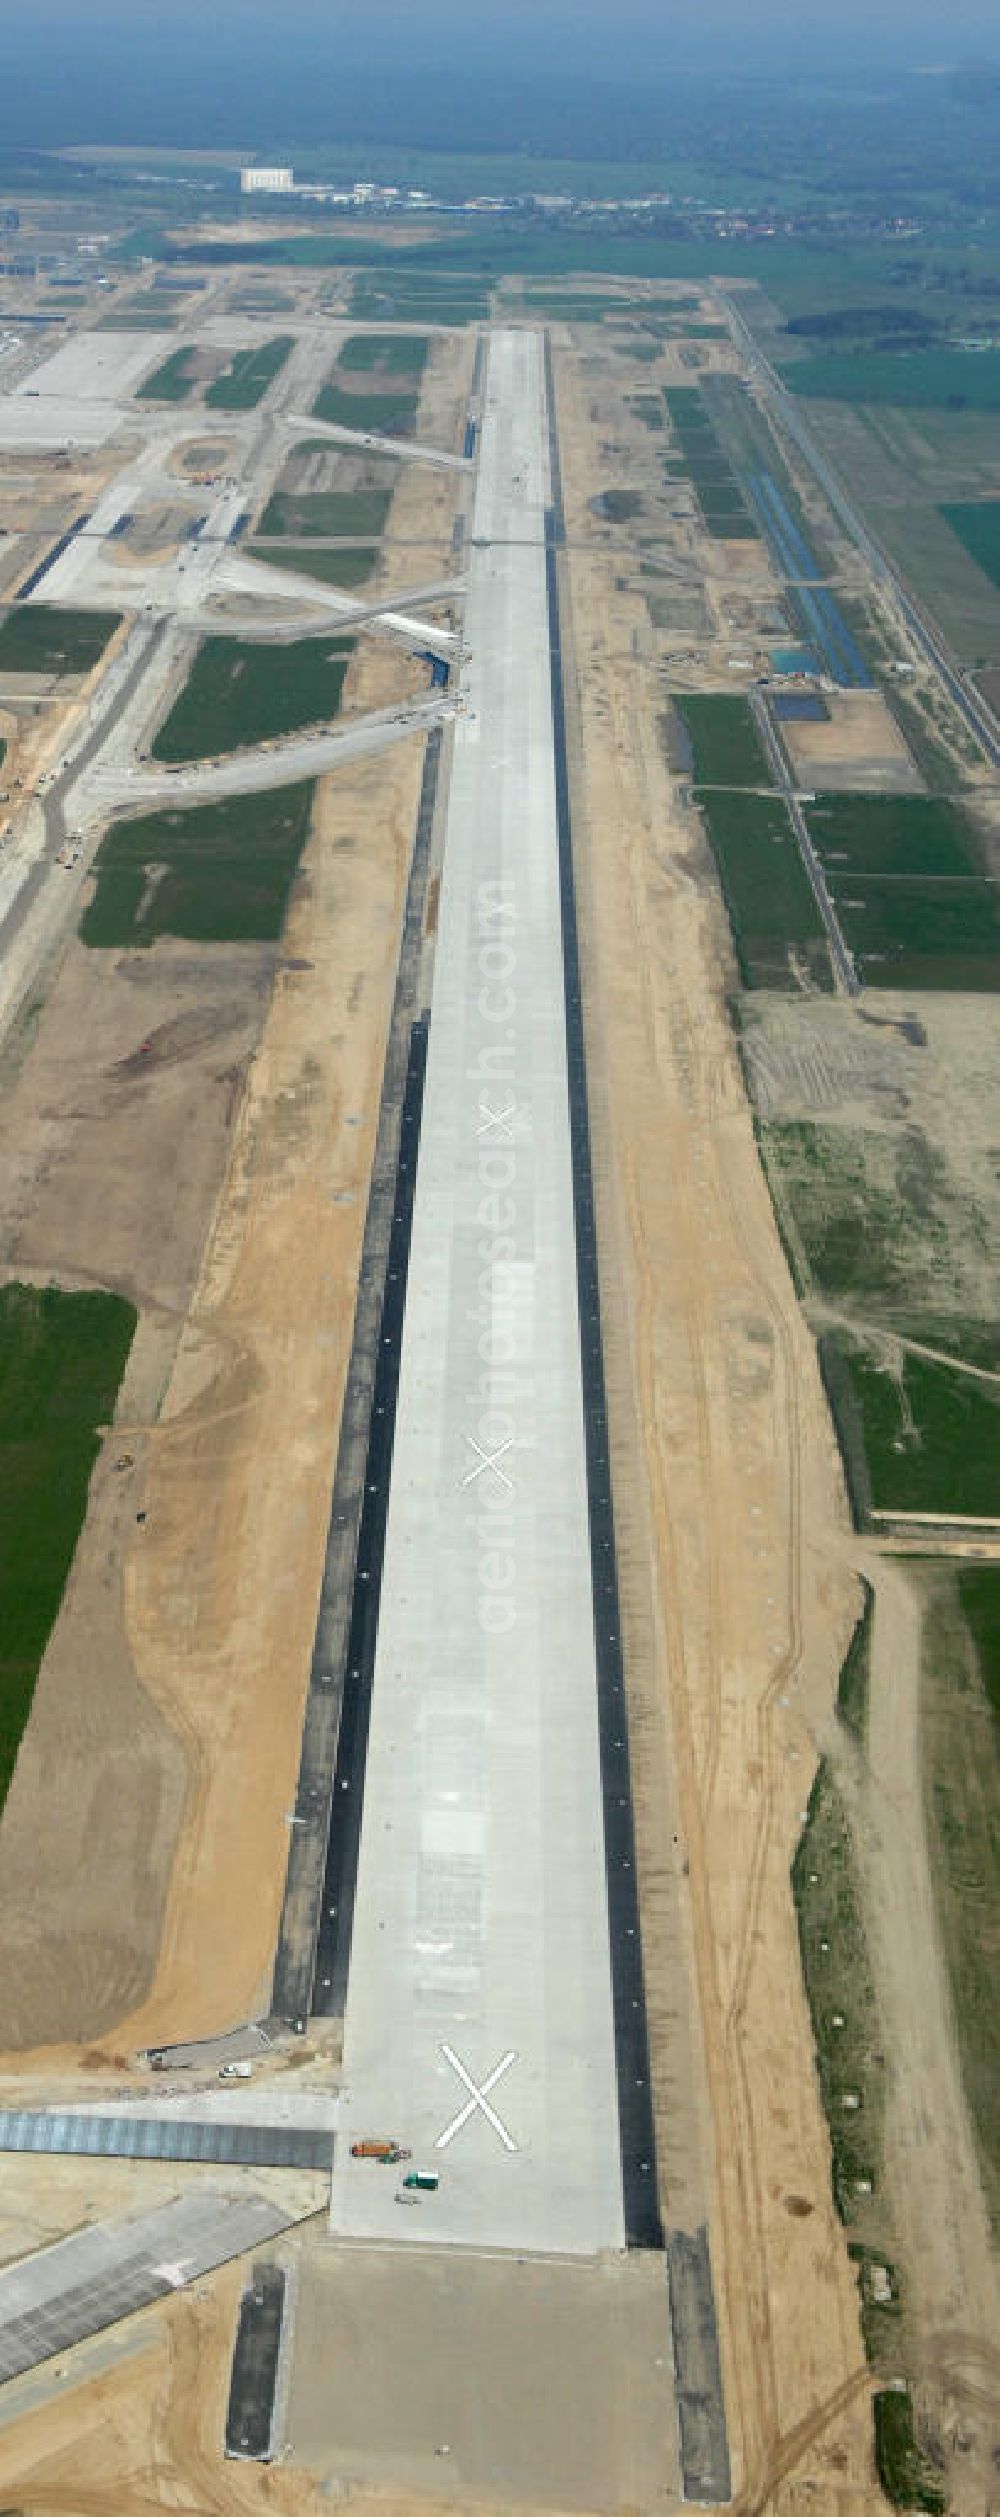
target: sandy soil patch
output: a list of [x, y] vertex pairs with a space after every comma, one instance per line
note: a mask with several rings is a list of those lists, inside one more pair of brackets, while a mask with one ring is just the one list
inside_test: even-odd
[[[697, 2067], [686, 2089], [665, 2027], [677, 1955], [661, 1873], [687, 1870], [687, 1925], [695, 1955], [715, 2162], [712, 2221], [736, 2488], [778, 2504], [785, 2475], [806, 2473], [819, 2494], [871, 2485], [870, 2419], [853, 2275], [831, 2200], [827, 2137], [818, 2102], [788, 1873], [815, 1761], [810, 1724], [828, 1704], [852, 1618], [854, 1584], [827, 1546], [848, 1525], [840, 1471], [812, 1349], [780, 1251], [723, 1000], [732, 962], [719, 897], [665, 774], [657, 732], [658, 682], [633, 655], [634, 598], [616, 591], [614, 561], [573, 549], [569, 563], [581, 689], [586, 805], [582, 898], [616, 1469], [620, 1494], [643, 1493], [650, 1560], [638, 1535], [623, 1564], [635, 1735], [637, 1812], [666, 2214], [691, 2208], [699, 2113]], [[597, 466], [585, 395], [567, 360], [557, 366], [570, 544]], [[659, 1778], [674, 1769], [680, 1838], [673, 1853]], [[693, 2125], [689, 2154], [676, 2165], [669, 2120], [684, 2109]]]
[[924, 783], [882, 695], [877, 692], [835, 692], [824, 695], [829, 721], [781, 720], [780, 732], [800, 783], [822, 789], [851, 791], [922, 792]]
[[419, 782], [420, 746], [415, 743], [325, 786], [305, 863], [306, 879], [285, 933], [286, 958], [249, 1084], [220, 1208], [149, 1460], [149, 1522], [124, 1565], [127, 1630], [142, 1680], [184, 1740], [192, 1779], [191, 1798], [171, 1877], [164, 1936], [147, 2003], [115, 2033], [136, 2046], [205, 2033], [250, 2015], [265, 2003], [287, 1856], [286, 1812], [293, 1792], [354, 1300], [404, 879]]
[[272, 954], [255, 946], [213, 951], [169, 943], [110, 961], [73, 942], [35, 1030], [16, 1035], [4, 1063], [0, 1153], [0, 1268], [5, 1275], [120, 1290], [138, 1306], [142, 1320], [119, 1399], [118, 1422], [95, 1469], [88, 1517], [42, 1671], [0, 1830], [0, 1887], [6, 1920], [0, 1959], [0, 2043], [21, 2047], [67, 2036], [88, 2040], [137, 1998], [148, 1976], [162, 1919], [164, 1885], [185, 1791], [184, 1753], [138, 1681], [122, 1623], [121, 1562], [138, 1533], [147, 1438], [158, 1409], [224, 1169], [234, 1113], [266, 1000]]
[[168, 457], [166, 468], [182, 478], [196, 477], [206, 482], [215, 481], [231, 468], [234, 450], [231, 441], [209, 439], [184, 444]]
[[[142, 966], [129, 1051], [99, 1088], [105, 1164], [117, 1144], [118, 1193], [94, 1157], [86, 1128], [49, 1114], [44, 1091], [68, 1093], [64, 1019], [97, 962], [75, 947], [53, 1004], [56, 1021], [25, 1068], [21, 1093], [43, 1121], [37, 1176], [17, 1177], [23, 1214], [12, 1255], [80, 1281], [85, 1250], [92, 1275], [169, 1310], [175, 1339], [225, 1154], [229, 1103], [240, 1102], [238, 1126], [214, 1228], [162, 1406], [126, 1426], [135, 1472], [99, 1474], [76, 1565], [44, 1667], [0, 1842], [0, 1872], [23, 1930], [10, 1936], [2, 2015], [10, 2044], [94, 2037], [142, 1996], [166, 1919], [152, 1992], [141, 2016], [114, 2030], [116, 2051], [206, 2031], [250, 2015], [264, 2004], [287, 1853], [285, 1814], [293, 1789], [379, 1092], [405, 866], [415, 813], [421, 749], [416, 742], [325, 787], [307, 849], [269, 1016], [242, 1100], [230, 1042], [150, 1025], [146, 976], [164, 952], [125, 958]], [[75, 1720], [62, 1756], [58, 1730], [85, 1689], [92, 1807], [78, 1775]], [[177, 1127], [141, 1148], [150, 1089], [175, 1095]], [[161, 1073], [151, 1088], [140, 1043], [160, 1040]], [[190, 1226], [181, 1268], [181, 1231], [168, 1221], [178, 1203]], [[88, 1107], [78, 1076], [75, 1108]]]

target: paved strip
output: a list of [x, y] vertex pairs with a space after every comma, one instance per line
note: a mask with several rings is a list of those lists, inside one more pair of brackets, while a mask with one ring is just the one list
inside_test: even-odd
[[265, 2263], [254, 2266], [251, 2279], [241, 2301], [225, 2429], [226, 2457], [265, 2462], [270, 2458], [276, 2389], [284, 2319], [286, 2276], [280, 2265]]
[[294, 2167], [321, 2172], [329, 2169], [334, 2142], [331, 2128], [277, 2123], [244, 2123], [163, 2113], [153, 2116], [138, 2112], [101, 2115], [52, 2110], [40, 2111], [19, 2110], [0, 2114], [0, 2152], [182, 2161], [194, 2164], [229, 2164], [253, 2167]]
[[260, 2196], [234, 2197], [204, 2186], [200, 2191], [133, 2219], [97, 2225], [52, 2246], [0, 2273], [0, 2384], [18, 2375], [189, 2283], [205, 2272], [272, 2239], [291, 2223], [289, 2217]]
[[722, 2504], [730, 2498], [731, 2478], [716, 2315], [707, 2230], [703, 2226], [693, 2233], [671, 2231], [666, 2237], [683, 2493], [686, 2500], [709, 2505]]
[[432, 466], [461, 472], [469, 469], [469, 459], [416, 441], [351, 429], [343, 425], [290, 414], [284, 424], [297, 431], [305, 432], [310, 439], [324, 438], [347, 447], [357, 447], [404, 460], [422, 461]]
[[[469, 580], [466, 704], [456, 730], [348, 1992], [341, 2127], [331, 2195], [333, 2229], [362, 2237], [584, 2254], [625, 2244], [607, 1906], [570, 1137], [545, 541], [549, 483], [541, 345], [536, 334], [492, 335]], [[392, 2134], [441, 2175], [431, 2211], [397, 2211], [391, 2171], [349, 2158], [349, 2140]]]
[[454, 703], [443, 693], [429, 700], [403, 703], [387, 710], [373, 712], [332, 732], [321, 730], [277, 740], [268, 746], [175, 770], [142, 771], [126, 766], [95, 769], [88, 778], [80, 808], [82, 817], [98, 814], [126, 818], [182, 804], [193, 804], [279, 788], [304, 778], [315, 778], [336, 770], [345, 760], [375, 754], [416, 733], [427, 732], [454, 713]]

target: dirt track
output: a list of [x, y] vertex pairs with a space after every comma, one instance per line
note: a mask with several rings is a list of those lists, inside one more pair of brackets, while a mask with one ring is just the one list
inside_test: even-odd
[[[828, 1708], [853, 1615], [854, 1582], [828, 1538], [848, 1527], [839, 1468], [814, 1357], [778, 1243], [723, 997], [732, 966], [721, 905], [693, 826], [679, 820], [658, 752], [658, 683], [634, 657], [637, 605], [615, 591], [614, 560], [579, 549], [601, 460], [580, 382], [559, 363], [560, 421], [589, 812], [590, 917], [584, 925], [592, 1063], [605, 1138], [598, 1155], [606, 1246], [624, 1263], [623, 1297], [608, 1322], [611, 1347], [627, 1339], [651, 1521], [655, 1607], [646, 1662], [629, 1654], [641, 1723], [672, 1727], [715, 2148], [713, 2221], [736, 2486], [749, 2506], [773, 2498], [786, 2473], [839, 2492], [872, 2486], [870, 2414], [853, 2276], [831, 2199], [827, 2137], [819, 2106], [788, 1875], [815, 1760], [809, 1725]], [[670, 1822], [639, 1796], [643, 1890]], [[653, 2058], [676, 2110], [676, 2055], [662, 2039]], [[691, 2207], [682, 2176], [672, 2194], [668, 2145], [666, 2211]], [[647, 1968], [655, 1978], [662, 1953], [647, 1924]]]

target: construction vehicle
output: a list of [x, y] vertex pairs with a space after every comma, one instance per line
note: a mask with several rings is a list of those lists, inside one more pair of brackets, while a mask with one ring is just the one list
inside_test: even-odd
[[412, 2157], [411, 2151], [400, 2146], [395, 2140], [370, 2137], [351, 2144], [351, 2157], [358, 2159], [372, 2159], [385, 2164], [398, 2164]]
[[404, 2189], [422, 2192], [435, 2192], [439, 2185], [439, 2175], [432, 2171], [417, 2169], [406, 2175], [402, 2181]]

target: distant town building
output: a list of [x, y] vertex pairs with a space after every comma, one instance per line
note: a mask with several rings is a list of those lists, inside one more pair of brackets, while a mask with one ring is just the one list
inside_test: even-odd
[[266, 168], [262, 167], [243, 167], [240, 172], [240, 187], [243, 194], [262, 193], [287, 193], [293, 190], [293, 170], [289, 167]]

